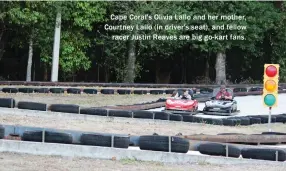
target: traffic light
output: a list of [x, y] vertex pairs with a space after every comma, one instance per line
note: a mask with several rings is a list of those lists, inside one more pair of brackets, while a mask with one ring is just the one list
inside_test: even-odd
[[273, 107], [277, 106], [278, 89], [279, 75], [279, 64], [265, 64], [264, 67], [264, 78], [263, 97], [263, 101], [265, 106], [269, 107]]

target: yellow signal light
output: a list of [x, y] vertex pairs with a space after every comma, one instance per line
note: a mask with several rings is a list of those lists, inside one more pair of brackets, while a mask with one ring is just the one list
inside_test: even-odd
[[272, 92], [276, 90], [277, 89], [277, 85], [275, 81], [273, 80], [267, 80], [265, 83], [265, 89], [270, 92]]

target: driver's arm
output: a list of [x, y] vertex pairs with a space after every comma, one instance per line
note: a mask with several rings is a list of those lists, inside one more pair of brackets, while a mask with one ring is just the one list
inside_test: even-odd
[[218, 92], [215, 98], [216, 99], [220, 99], [222, 94], [219, 92]]
[[229, 93], [227, 93], [226, 96], [227, 99], [231, 100], [232, 99], [232, 95]]

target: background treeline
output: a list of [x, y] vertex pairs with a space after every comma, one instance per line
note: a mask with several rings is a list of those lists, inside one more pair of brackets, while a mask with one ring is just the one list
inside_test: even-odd
[[[199, 83], [222, 82], [226, 81], [234, 83], [251, 82], [261, 82], [262, 78], [264, 63], [279, 63], [281, 68], [280, 73], [281, 81], [285, 81], [286, 39], [286, 20], [285, 3], [279, 2], [24, 2], [7, 2], [1, 1], [0, 6], [0, 80], [8, 80], [49, 81], [53, 54], [53, 40], [57, 13], [61, 13], [62, 17], [61, 28], [61, 36], [59, 81], [96, 82], [126, 82], [149, 83]], [[231, 34], [244, 35], [247, 39], [243, 41], [217, 41], [211, 40], [206, 42], [192, 41], [115, 41], [110, 39], [112, 35], [152, 34], [156, 31], [142, 31], [126, 32], [122, 31], [112, 32], [105, 31], [103, 27], [107, 23], [115, 25], [120, 24], [185, 24], [190, 25], [207, 23], [208, 25], [234, 23], [245, 25], [249, 28], [245, 31], [231, 31], [227, 32], [217, 31], [202, 32], [202, 34]], [[201, 15], [207, 14], [220, 15], [236, 14], [248, 16], [246, 21], [134, 21], [119, 22], [110, 20], [110, 14], [153, 14], [172, 15], [176, 14]], [[158, 34], [171, 35], [192, 34], [201, 32], [165, 30], [161, 30]]]

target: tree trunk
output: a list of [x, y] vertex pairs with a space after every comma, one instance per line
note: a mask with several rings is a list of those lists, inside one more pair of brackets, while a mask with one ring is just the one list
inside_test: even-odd
[[162, 71], [162, 68], [159, 60], [158, 62], [157, 60], [156, 65], [156, 83], [159, 84], [168, 84], [170, 83], [170, 79], [171, 71]]
[[26, 81], [29, 82], [31, 81], [32, 71], [32, 66], [33, 50], [33, 34], [30, 35], [29, 46], [29, 51], [27, 65], [26, 77]]
[[210, 78], [209, 71], [209, 58], [207, 55], [205, 66], [205, 78], [208, 79]]
[[224, 52], [218, 52], [217, 54], [215, 67], [216, 71], [216, 84], [226, 84], [226, 56]]
[[184, 55], [181, 59], [182, 73], [182, 78], [181, 83], [184, 83], [182, 84], [186, 83], [186, 79], [187, 81], [186, 76], [186, 62], [187, 64], [186, 58]]
[[282, 11], [284, 10], [283, 7], [283, 1], [275, 1], [274, 4], [274, 6]]
[[36, 71], [35, 73], [36, 69], [36, 63], [34, 61], [33, 70], [33, 77], [32, 81], [33, 81], [37, 80], [35, 79], [36, 77]]
[[5, 51], [4, 48], [4, 42], [2, 42], [3, 34], [4, 31], [3, 30], [0, 34], [0, 62], [2, 58]]
[[164, 71], [166, 72], [157, 71], [156, 74], [156, 83], [159, 84], [168, 84], [170, 83], [170, 79], [171, 71]]
[[61, 24], [61, 11], [59, 6], [58, 9], [59, 7], [56, 17], [55, 29], [54, 38], [53, 54], [52, 65], [51, 80], [52, 82], [56, 82], [58, 81], [59, 63], [60, 44]]
[[130, 40], [128, 43], [128, 54], [127, 69], [126, 78], [125, 76], [124, 82], [129, 83], [134, 83], [135, 77], [136, 76], [135, 69], [136, 56], [135, 53], [135, 42], [134, 40]]
[[44, 81], [48, 81], [48, 67], [46, 63], [44, 65], [44, 78], [43, 76], [44, 80]]
[[106, 67], [104, 68], [105, 72], [104, 78], [106, 83], [109, 82], [109, 67]]

